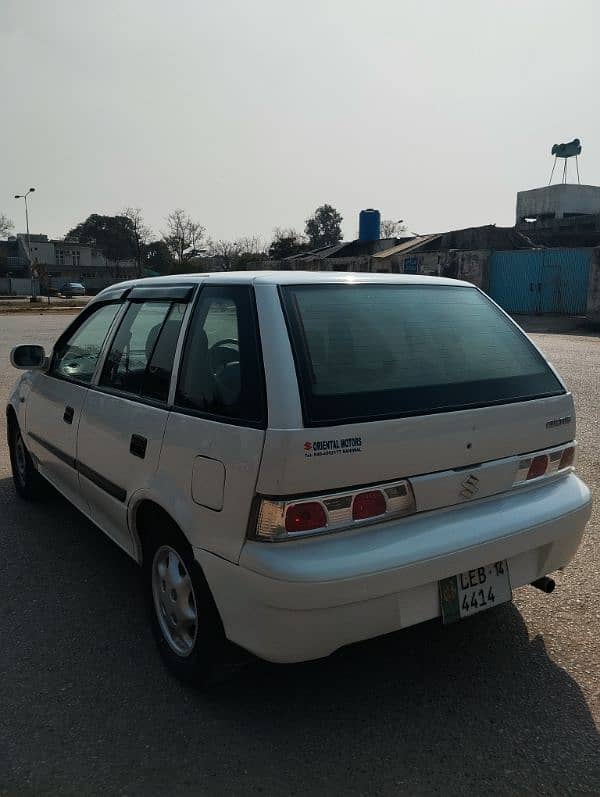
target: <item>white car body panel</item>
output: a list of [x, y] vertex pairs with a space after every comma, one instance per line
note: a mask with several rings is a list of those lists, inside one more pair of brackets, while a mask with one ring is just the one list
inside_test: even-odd
[[[590, 492], [571, 471], [512, 489], [521, 455], [566, 444], [575, 439], [575, 416], [571, 394], [445, 413], [305, 428], [292, 349], [277, 286], [320, 283], [370, 283], [468, 286], [460, 281], [403, 275], [278, 272], [245, 272], [238, 274], [185, 275], [132, 281], [109, 289], [189, 283], [254, 286], [264, 368], [268, 415], [266, 429], [186, 413], [173, 406], [183, 340], [191, 312], [182, 326], [167, 404], [161, 407], [97, 389], [97, 378], [88, 389], [41, 372], [23, 374], [10, 399], [40, 471], [133, 558], [142, 560], [135, 513], [143, 501], [152, 501], [167, 511], [189, 540], [213, 593], [229, 639], [272, 661], [299, 661], [327, 655], [340, 646], [439, 616], [438, 580], [497, 560], [508, 559], [512, 586], [518, 587], [568, 564], [575, 554], [591, 510]], [[271, 544], [249, 539], [257, 496], [298, 496], [389, 481], [409, 478], [416, 501], [416, 514], [322, 536]], [[462, 480], [475, 468], [480, 478], [476, 499], [461, 494]], [[120, 500], [87, 475], [86, 467], [126, 493]], [[144, 459], [129, 453], [132, 433], [148, 439]], [[79, 471], [35, 441], [40, 437], [83, 466]], [[74, 407], [73, 424], [62, 421], [66, 405]], [[360, 443], [341, 446], [338, 441], [358, 439]], [[314, 456], [329, 445], [333, 454]]]
[[[249, 514], [254, 496], [265, 434], [263, 430], [223, 423], [176, 412], [171, 412], [165, 435], [158, 476], [161, 494], [159, 504], [167, 509], [187, 535], [193, 546], [201, 547], [237, 563], [246, 537]], [[209, 457], [222, 463], [225, 473], [222, 510], [218, 511], [194, 501], [192, 497], [192, 482], [195, 461], [198, 456]]]
[[[575, 438], [575, 420], [572, 397], [567, 394], [540, 400], [423, 416], [325, 427], [268, 430], [257, 492], [269, 495], [283, 495], [359, 485], [465, 467], [514, 455], [516, 443], [521, 454], [569, 441]], [[309, 442], [314, 452], [315, 444], [324, 441], [350, 441], [360, 437], [360, 446], [335, 449], [332, 453], [306, 455], [304, 444]], [[557, 417], [571, 417], [571, 421], [559, 427], [546, 427], [546, 423]]]
[[[80, 509], [88, 510], [87, 502], [80, 492], [77, 472], [72, 465], [76, 457], [77, 435], [81, 413], [88, 389], [69, 381], [50, 377], [42, 371], [37, 371], [32, 375], [31, 388], [27, 402], [26, 440], [28, 448], [37, 461], [39, 470], [60, 492]], [[68, 423], [64, 418], [67, 407], [71, 407], [73, 411], [72, 421]], [[58, 456], [56, 451], [61, 452], [67, 460]]]
[[[158, 468], [160, 453], [168, 415], [167, 410], [118, 396], [91, 389], [87, 396], [80, 421], [77, 452], [77, 459], [80, 464], [79, 481], [82, 493], [88, 502], [95, 520], [102, 529], [132, 556], [136, 556], [137, 546], [127, 526], [127, 505], [133, 492], [147, 487]], [[126, 497], [121, 499], [95, 483], [86, 472], [87, 467], [126, 492]], [[146, 452], [143, 459], [132, 455], [129, 450], [132, 434], [139, 435], [147, 440]]]
[[420, 514], [397, 521], [350, 532], [282, 544], [247, 543], [238, 568], [204, 551], [196, 551], [213, 591], [230, 638], [265, 659], [277, 662], [294, 662], [326, 656], [346, 644], [403, 628], [440, 616], [438, 580], [500, 559], [508, 559], [512, 588], [518, 587], [565, 566], [575, 554], [591, 511], [590, 490], [573, 474], [544, 486], [530, 488], [448, 510]]

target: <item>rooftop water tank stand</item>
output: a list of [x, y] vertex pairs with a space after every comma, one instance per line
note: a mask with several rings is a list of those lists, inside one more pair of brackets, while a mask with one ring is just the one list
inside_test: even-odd
[[581, 184], [580, 180], [578, 164], [578, 156], [581, 152], [582, 148], [580, 140], [576, 137], [573, 141], [566, 143], [556, 144], [552, 146], [551, 154], [555, 155], [555, 159], [550, 176], [549, 186], [551, 183], [556, 164], [558, 158], [563, 158], [564, 162], [562, 180], [562, 184], [566, 184], [567, 170], [567, 162], [569, 157], [575, 157], [578, 184]]

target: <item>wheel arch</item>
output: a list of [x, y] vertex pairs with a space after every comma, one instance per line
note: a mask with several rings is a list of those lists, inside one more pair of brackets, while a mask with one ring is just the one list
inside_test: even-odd
[[132, 503], [130, 510], [130, 524], [135, 544], [137, 561], [142, 566], [144, 559], [144, 545], [150, 534], [156, 531], [158, 526], [164, 528], [165, 534], [176, 536], [181, 544], [186, 546], [192, 554], [192, 545], [178, 523], [169, 512], [154, 499], [142, 496]]
[[6, 407], [5, 414], [6, 412], [7, 425], [15, 424], [19, 425], [18, 424], [18, 420], [16, 411], [12, 403], [8, 403]]

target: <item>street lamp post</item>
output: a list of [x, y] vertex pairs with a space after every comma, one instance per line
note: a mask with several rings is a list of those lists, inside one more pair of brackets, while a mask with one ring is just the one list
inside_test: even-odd
[[32, 298], [35, 299], [35, 285], [33, 271], [33, 264], [31, 252], [31, 246], [28, 213], [28, 207], [27, 198], [29, 194], [35, 192], [35, 188], [31, 186], [26, 193], [22, 195], [15, 195], [14, 199], [19, 199], [23, 198], [25, 203], [26, 227], [28, 255], [31, 279], [31, 286]]

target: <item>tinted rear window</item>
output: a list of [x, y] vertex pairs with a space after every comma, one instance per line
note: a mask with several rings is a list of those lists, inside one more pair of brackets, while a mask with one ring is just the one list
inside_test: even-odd
[[281, 292], [295, 357], [306, 425], [318, 425], [447, 411], [525, 400], [564, 392], [559, 382], [535, 348], [487, 298], [474, 288], [455, 286], [394, 285], [382, 284], [283, 286]]

